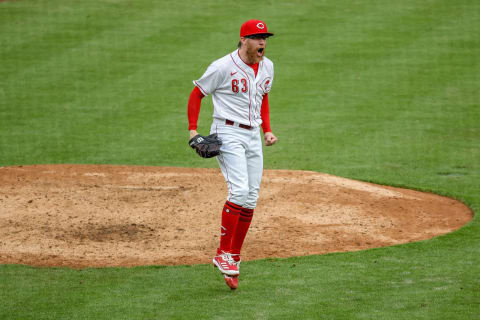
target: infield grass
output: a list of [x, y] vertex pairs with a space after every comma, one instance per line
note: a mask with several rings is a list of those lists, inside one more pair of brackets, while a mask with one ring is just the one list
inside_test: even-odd
[[[480, 67], [480, 3], [474, 0], [336, 1], [246, 1], [223, 4], [213, 1], [44, 1], [0, 1], [0, 166], [30, 164], [81, 163], [200, 167], [217, 167], [216, 161], [199, 159], [187, 145], [186, 105], [193, 79], [199, 78], [210, 62], [235, 49], [240, 24], [248, 18], [262, 18], [276, 35], [268, 41], [267, 54], [275, 63], [275, 79], [270, 97], [272, 128], [281, 141], [274, 147], [265, 149], [265, 168], [312, 170], [360, 180], [434, 192], [461, 200], [477, 212], [480, 208]], [[451, 234], [416, 243], [357, 252], [243, 262], [240, 289], [231, 293], [210, 265], [168, 267], [158, 266], [73, 270], [66, 268], [36, 268], [14, 265], [0, 265], [0, 319], [410, 319], [480, 319], [480, 224], [477, 218], [462, 229]], [[202, 104], [199, 131], [206, 133], [210, 124], [212, 105], [209, 97]]]

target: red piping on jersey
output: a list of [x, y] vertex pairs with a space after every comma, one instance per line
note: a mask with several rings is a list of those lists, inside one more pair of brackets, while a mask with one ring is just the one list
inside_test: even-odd
[[[263, 89], [264, 95], [270, 91], [267, 91], [267, 86], [262, 86], [262, 84], [266, 84], [266, 83], [271, 81], [271, 77], [266, 77], [262, 82], [257, 85], [257, 91], [259, 87], [262, 91]], [[257, 104], [258, 106], [258, 103]], [[256, 110], [257, 112], [257, 109]]]
[[195, 81], [194, 80], [195, 86], [197, 86], [199, 88], [204, 96], [207, 96], [207, 94], [205, 90]]
[[[256, 114], [258, 114], [258, 105], [259, 105], [257, 96], [259, 95], [256, 95], [255, 100], [256, 104], [256, 108], [255, 109]], [[259, 67], [260, 63], [262, 63], [262, 62], [255, 64], [257, 65], [257, 69], [256, 69], [252, 67], [253, 71], [254, 69], [255, 75], [256, 77]], [[261, 89], [261, 83], [260, 85], [257, 85], [257, 92], [258, 90], [258, 86], [260, 86]]]
[[[248, 73], [239, 66], [235, 61], [232, 56], [232, 54], [230, 54], [230, 56], [235, 65], [243, 72], [248, 80], [249, 84], [249, 89], [250, 87], [248, 98], [249, 96], [249, 120], [250, 126], [252, 126], [251, 117], [251, 96], [250, 98], [251, 87], [250, 80], [248, 76]], [[242, 62], [243, 62], [239, 54], [239, 50], [237, 50], [237, 54]]]
[[[229, 196], [233, 193], [231, 192], [232, 186], [232, 184], [229, 178], [228, 169], [228, 168], [224, 159], [224, 156], [222, 152], [220, 152], [220, 154], [218, 157], [219, 160], [222, 161], [225, 168], [226, 174], [226, 178], [228, 190], [229, 192], [228, 201], [230, 201], [231, 197]], [[218, 125], [217, 123], [215, 130], [218, 136]]]

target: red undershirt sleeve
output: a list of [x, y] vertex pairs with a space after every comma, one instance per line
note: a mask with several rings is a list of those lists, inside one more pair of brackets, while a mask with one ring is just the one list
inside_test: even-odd
[[190, 95], [188, 103], [188, 112], [187, 110], [188, 116], [189, 126], [188, 130], [196, 130], [197, 128], [197, 124], [199, 116], [201, 104], [201, 101], [204, 96], [203, 94], [198, 87], [195, 86]]
[[261, 108], [262, 130], [263, 128], [264, 133], [269, 132], [271, 132], [269, 114], [269, 110], [268, 93], [266, 93], [263, 97]]

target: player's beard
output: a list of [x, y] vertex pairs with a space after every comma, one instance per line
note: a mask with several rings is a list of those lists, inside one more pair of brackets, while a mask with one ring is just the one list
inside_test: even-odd
[[262, 61], [265, 53], [265, 47], [253, 46], [249, 47], [247, 47], [247, 55], [249, 60], [254, 64], [259, 62]]

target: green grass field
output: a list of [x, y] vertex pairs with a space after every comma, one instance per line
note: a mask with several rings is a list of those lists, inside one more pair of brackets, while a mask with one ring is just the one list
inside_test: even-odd
[[[275, 63], [275, 81], [270, 96], [271, 124], [281, 143], [265, 150], [265, 168], [312, 170], [365, 181], [429, 191], [459, 199], [478, 213], [480, 209], [480, 3], [476, 0], [439, 0], [241, 1], [233, 2], [207, 1], [85, 0], [21, 0], [0, 2], [0, 165], [75, 163], [202, 167], [217, 167], [216, 161], [197, 158], [188, 147], [186, 106], [193, 79], [199, 78], [210, 62], [235, 49], [241, 22], [251, 18], [262, 18], [276, 35], [268, 41], [267, 54]], [[158, 266], [74, 270], [66, 268], [38, 268], [16, 265], [0, 265], [0, 319], [462, 319], [480, 319], [480, 222], [477, 218], [459, 231], [427, 241], [359, 252], [245, 262], [242, 266], [241, 287], [232, 293], [210, 265], [168, 267]], [[208, 131], [213, 106], [209, 97], [202, 105], [199, 132]]]

